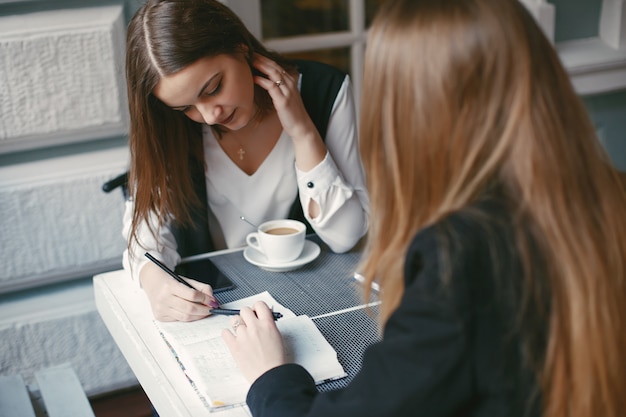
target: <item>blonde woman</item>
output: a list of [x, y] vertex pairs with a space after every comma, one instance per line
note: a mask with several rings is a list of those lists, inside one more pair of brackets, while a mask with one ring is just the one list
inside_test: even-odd
[[517, 0], [387, 0], [373, 24], [367, 46], [361, 121], [361, 147], [372, 201], [371, 226], [362, 271], [370, 282], [376, 278], [382, 289], [381, 322], [384, 328], [382, 341], [366, 350], [360, 372], [345, 389], [320, 394], [304, 368], [283, 362], [281, 340], [265, 304], [243, 310], [236, 333], [225, 329], [223, 336], [246, 377], [253, 383], [246, 399], [254, 416], [470, 416], [618, 417], [626, 411], [626, 359], [626, 192], [599, 143], [593, 126], [554, 49], [528, 12]]

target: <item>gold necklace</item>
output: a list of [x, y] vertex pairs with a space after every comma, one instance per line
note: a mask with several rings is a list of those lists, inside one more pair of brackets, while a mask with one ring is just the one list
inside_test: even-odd
[[[229, 138], [227, 139], [230, 141], [235, 141], [238, 146], [238, 150], [235, 151], [236, 155], [237, 154], [240, 161], [243, 161], [246, 153], [246, 151], [241, 141], [234, 132], [233, 133], [232, 131], [228, 133]], [[232, 151], [227, 151], [227, 148], [222, 144], [223, 151], [227, 153], [227, 154], [231, 152]], [[222, 135], [219, 139], [220, 141], [224, 139], [224, 135]]]
[[239, 150], [237, 152], [238, 155], [240, 160], [243, 161], [244, 157], [244, 156], [246, 152], [242, 145], [240, 143], [239, 146]]
[[[230, 136], [239, 144], [239, 148], [236, 152], [239, 157], [239, 161], [243, 161], [246, 153], [246, 151], [243, 146], [238, 136], [235, 132], [231, 131]], [[253, 116], [251, 123], [254, 123], [257, 127], [261, 122], [260, 118], [262, 117], [262, 113], [260, 112], [258, 108], [257, 108]]]

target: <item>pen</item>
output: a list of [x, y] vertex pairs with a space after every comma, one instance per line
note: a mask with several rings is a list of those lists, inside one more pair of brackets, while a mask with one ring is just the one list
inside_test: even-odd
[[150, 254], [151, 253], [145, 252], [145, 256], [166, 272], [175, 279], [179, 282], [187, 286], [188, 287], [197, 291], [194, 287], [184, 280], [173, 271], [159, 261]]
[[[241, 310], [232, 309], [228, 309], [217, 308], [209, 310], [212, 314], [227, 315], [239, 315], [240, 311]], [[279, 312], [272, 312], [272, 314], [274, 318], [274, 320], [276, 320], [283, 317], [281, 313]]]

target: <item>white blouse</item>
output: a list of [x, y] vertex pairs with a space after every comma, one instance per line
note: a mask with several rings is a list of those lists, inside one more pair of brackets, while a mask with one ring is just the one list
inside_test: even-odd
[[[209, 209], [209, 226], [216, 249], [233, 248], [245, 246], [245, 236], [255, 229], [239, 217], [244, 217], [255, 225], [268, 220], [286, 217], [296, 197], [296, 185], [305, 216], [319, 237], [335, 252], [341, 253], [351, 249], [366, 232], [368, 225], [369, 201], [365, 185], [365, 177], [359, 151], [355, 109], [349, 76], [346, 76], [333, 107], [330, 117], [325, 142], [327, 153], [324, 160], [310, 171], [304, 172], [296, 168], [292, 139], [284, 131], [274, 147], [258, 169], [251, 175], [246, 174], [225, 153], [208, 125], [203, 128], [204, 151], [207, 170], [205, 174]], [[142, 255], [147, 251], [172, 268], [180, 262], [180, 255], [176, 252], [177, 244], [167, 224], [162, 227], [156, 240], [150, 234], [147, 225], [143, 224], [138, 228], [139, 246], [134, 244], [132, 260], [127, 250], [123, 251], [123, 264], [136, 279], [141, 268], [148, 260]], [[130, 199], [126, 204], [123, 222], [123, 235], [128, 240], [134, 203]], [[306, 208], [312, 199], [320, 206], [320, 213], [315, 219], [311, 219]]]

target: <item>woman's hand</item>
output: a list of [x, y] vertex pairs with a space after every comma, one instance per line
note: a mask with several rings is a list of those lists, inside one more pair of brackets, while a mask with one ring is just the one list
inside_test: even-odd
[[308, 171], [320, 163], [326, 155], [326, 148], [320, 135], [305, 108], [298, 87], [298, 74], [288, 73], [275, 62], [263, 56], [255, 54], [253, 65], [256, 69], [268, 77], [254, 76], [254, 82], [263, 88], [267, 90], [272, 100], [282, 127], [293, 140], [297, 167], [304, 171]]
[[236, 362], [247, 380], [251, 383], [268, 370], [285, 363], [284, 350], [281, 336], [277, 328], [271, 311], [264, 302], [256, 302], [252, 308], [245, 307], [240, 310], [240, 315], [231, 317], [231, 324], [234, 330], [226, 329], [222, 330], [222, 336]]
[[195, 289], [191, 289], [175, 280], [157, 266], [149, 262], [141, 269], [140, 278], [142, 287], [149, 300], [155, 319], [161, 321], [194, 321], [210, 315], [210, 309], [220, 306], [213, 295], [212, 287], [207, 284], [184, 277]]

